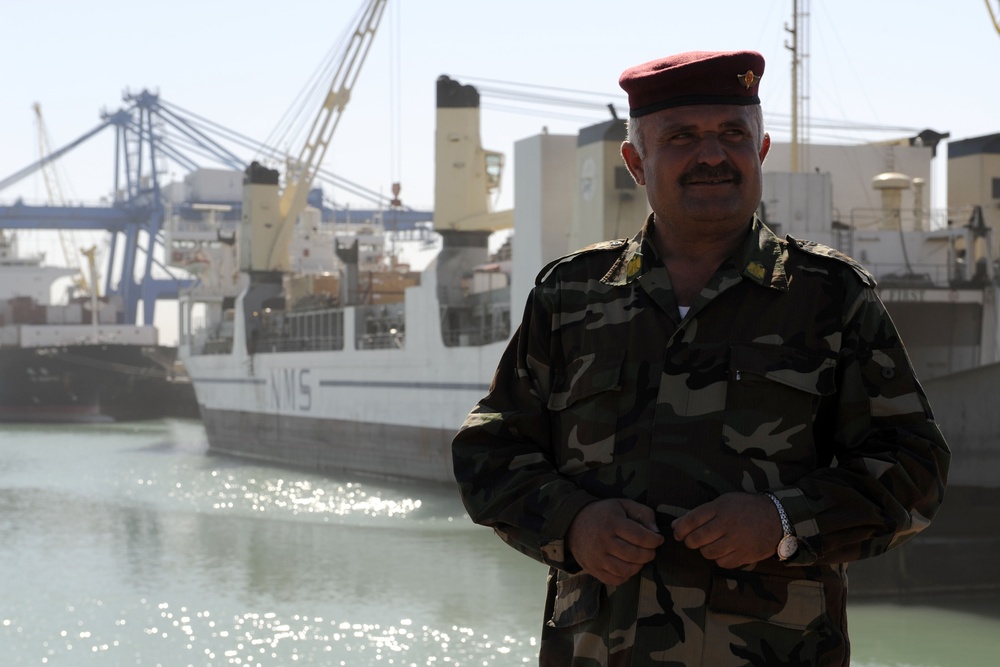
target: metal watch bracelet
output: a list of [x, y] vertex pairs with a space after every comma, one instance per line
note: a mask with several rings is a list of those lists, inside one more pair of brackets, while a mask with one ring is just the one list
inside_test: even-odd
[[779, 516], [783, 535], [775, 549], [776, 554], [779, 560], [783, 561], [793, 556], [798, 547], [798, 542], [794, 535], [790, 522], [782, 504], [778, 498], [773, 494], [769, 492], [764, 492], [763, 495], [767, 496], [772, 502], [776, 508]]

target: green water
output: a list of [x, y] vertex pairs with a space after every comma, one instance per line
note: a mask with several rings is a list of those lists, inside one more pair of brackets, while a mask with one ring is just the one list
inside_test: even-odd
[[[403, 486], [292, 471], [207, 455], [203, 430], [195, 421], [75, 427], [0, 426], [0, 642], [3, 665], [196, 665], [423, 665], [472, 666], [535, 664], [545, 568], [503, 546], [488, 530], [470, 525], [453, 493], [438, 487]], [[995, 597], [905, 604], [854, 604], [850, 616], [855, 665], [862, 667], [994, 667], [1000, 663], [1000, 602]]]

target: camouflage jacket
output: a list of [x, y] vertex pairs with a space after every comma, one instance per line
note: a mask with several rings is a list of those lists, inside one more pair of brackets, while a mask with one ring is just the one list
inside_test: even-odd
[[[507, 544], [550, 566], [540, 661], [543, 666], [639, 666], [848, 665], [845, 562], [881, 554], [926, 527], [942, 501], [950, 454], [891, 321], [873, 288], [875, 279], [852, 260], [824, 246], [776, 237], [756, 219], [741, 249], [717, 271], [682, 319], [665, 270], [648, 239], [650, 224], [633, 239], [602, 243], [557, 261], [544, 270], [529, 297], [520, 328], [503, 355], [488, 395], [473, 409], [453, 443], [455, 474], [472, 520], [493, 528]], [[798, 553], [789, 561], [768, 560], [738, 570], [724, 570], [671, 538], [670, 521], [688, 510], [729, 491], [772, 492], [782, 501], [799, 541]], [[563, 544], [570, 522], [585, 504], [608, 497], [627, 497], [654, 508], [665, 543], [641, 573], [621, 587], [606, 586], [582, 571]]]

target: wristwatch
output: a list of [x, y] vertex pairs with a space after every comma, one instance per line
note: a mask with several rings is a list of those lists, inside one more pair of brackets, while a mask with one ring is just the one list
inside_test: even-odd
[[780, 519], [783, 535], [776, 547], [776, 555], [780, 561], [784, 561], [790, 558], [796, 553], [798, 546], [798, 542], [792, 529], [786, 513], [779, 499], [773, 494], [766, 491], [763, 495], [767, 496], [773, 503], [777, 510]]

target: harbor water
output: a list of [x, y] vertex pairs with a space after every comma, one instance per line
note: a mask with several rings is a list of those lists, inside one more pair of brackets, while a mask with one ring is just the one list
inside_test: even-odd
[[[453, 489], [299, 471], [211, 455], [198, 421], [156, 421], [143, 423], [72, 426], [2, 425], [0, 429], [0, 641], [2, 665], [280, 666], [303, 664], [355, 667], [383, 665], [448, 666], [535, 665], [546, 568], [504, 546], [490, 531], [470, 524]], [[993, 667], [1000, 662], [1000, 601], [995, 596], [958, 599], [864, 601], [850, 604], [853, 665], [864, 667]]]

